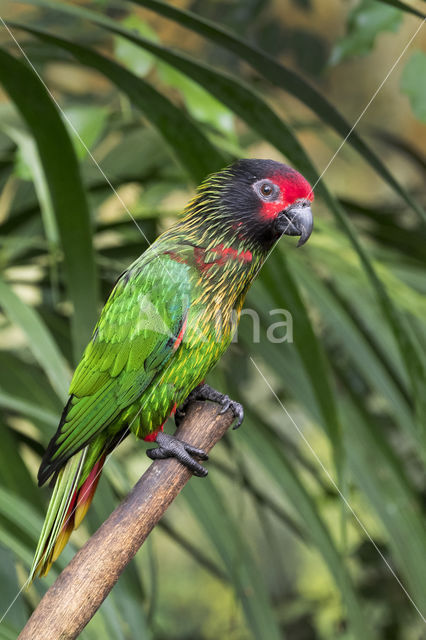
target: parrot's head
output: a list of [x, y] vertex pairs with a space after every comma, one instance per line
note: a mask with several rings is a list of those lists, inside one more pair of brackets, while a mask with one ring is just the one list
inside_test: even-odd
[[314, 198], [311, 186], [301, 174], [289, 166], [271, 160], [255, 159], [242, 159], [224, 170], [223, 188], [220, 198], [224, 213], [225, 223], [231, 224], [232, 228], [239, 231], [239, 235], [249, 240], [254, 240], [268, 250], [281, 235], [300, 236], [298, 246], [303, 245], [310, 237], [313, 227], [313, 218], [310, 206]]

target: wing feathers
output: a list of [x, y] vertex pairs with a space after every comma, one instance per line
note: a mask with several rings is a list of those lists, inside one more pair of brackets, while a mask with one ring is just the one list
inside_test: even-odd
[[[157, 255], [154, 259], [150, 258], [143, 269], [140, 264], [133, 265], [118, 281], [103, 311], [92, 338], [74, 375], [70, 388], [71, 397], [64, 410], [58, 430], [50, 442], [39, 471], [39, 484], [45, 482], [53, 473], [61, 468], [66, 460], [89, 443], [98, 433], [112, 424], [123, 410], [137, 400], [159, 372], [163, 370], [175, 351], [176, 338], [184, 332], [186, 318], [190, 302], [190, 282], [188, 272], [188, 265], [174, 261], [167, 255]], [[146, 253], [140, 260], [145, 260]]]

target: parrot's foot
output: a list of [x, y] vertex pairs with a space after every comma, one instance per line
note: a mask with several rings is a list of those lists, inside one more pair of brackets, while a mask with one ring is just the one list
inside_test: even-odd
[[188, 396], [183, 404], [175, 411], [175, 422], [177, 427], [184, 417], [190, 403], [197, 400], [208, 400], [220, 404], [222, 408], [220, 412], [221, 414], [225, 413], [228, 409], [232, 410], [234, 417], [236, 421], [232, 429], [236, 429], [240, 427], [244, 418], [244, 411], [243, 406], [239, 403], [230, 399], [229, 396], [217, 391], [204, 382], [195, 388]]
[[149, 457], [154, 460], [159, 459], [163, 459], [172, 457], [177, 459], [195, 475], [201, 477], [207, 476], [208, 471], [191, 456], [195, 456], [203, 460], [207, 460], [208, 456], [203, 450], [194, 447], [185, 442], [179, 440], [175, 437], [161, 431], [157, 434], [156, 441], [159, 446], [155, 449], [150, 449], [146, 452]]

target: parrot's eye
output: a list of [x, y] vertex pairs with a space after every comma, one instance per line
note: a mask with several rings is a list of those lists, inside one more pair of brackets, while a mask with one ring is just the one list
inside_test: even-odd
[[267, 182], [260, 187], [260, 190], [262, 195], [267, 197], [267, 196], [271, 195], [271, 194], [273, 190], [271, 186]]
[[279, 192], [279, 187], [272, 182], [268, 180], [262, 180], [257, 182], [253, 185], [256, 192], [261, 199], [265, 201], [272, 201], [278, 198]]

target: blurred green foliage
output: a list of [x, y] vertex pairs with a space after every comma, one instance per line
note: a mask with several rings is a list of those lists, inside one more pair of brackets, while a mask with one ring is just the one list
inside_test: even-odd
[[334, 47], [331, 57], [331, 64], [338, 64], [346, 58], [358, 55], [364, 55], [369, 53], [373, 49], [377, 36], [384, 31], [396, 32], [402, 23], [403, 13], [399, 10], [390, 6], [384, 6], [375, 0], [362, 0], [353, 7], [348, 16], [347, 27], [347, 33]]
[[[207, 481], [191, 480], [80, 637], [88, 639], [109, 638], [272, 640], [360, 639], [417, 640], [422, 633], [426, 604], [426, 542], [422, 509], [424, 495], [426, 294], [424, 193], [420, 191], [425, 159], [393, 124], [352, 134], [336, 163], [340, 181], [339, 197], [321, 180], [316, 186], [316, 229], [308, 245], [298, 252], [290, 238], [276, 247], [246, 301], [260, 316], [260, 342], [253, 341], [252, 318], [243, 316], [236, 341], [209, 380], [246, 405], [246, 424], [214, 448]], [[93, 321], [119, 273], [175, 218], [203, 176], [239, 156], [271, 155], [291, 163], [317, 183], [320, 149], [335, 150], [351, 128], [342, 108], [328, 101], [324, 76], [329, 48], [338, 70], [359, 54], [373, 55], [376, 37], [382, 30], [420, 24], [403, 3], [362, 1], [348, 14], [347, 36], [335, 44], [315, 28], [313, 2], [297, 0], [287, 4], [301, 20], [284, 19], [268, 1], [186, 2], [189, 13], [157, 0], [74, 2], [33, 1], [10, 6], [10, 27], [40, 76], [26, 62], [5, 29], [0, 54], [0, 82], [6, 95], [0, 106], [0, 534], [0, 618], [25, 582], [49, 497], [49, 488], [37, 489], [35, 479], [40, 457], [57, 424], [73, 368], [92, 329]], [[47, 577], [19, 595], [0, 625], [0, 639], [15, 638], [43, 593], [82, 543], [110, 513], [149, 464], [143, 445], [128, 438], [108, 461], [87, 520]], [[420, 120], [424, 117], [421, 77], [425, 55], [415, 52], [404, 69], [401, 84]], [[272, 309], [291, 310], [294, 341], [272, 344], [268, 339]], [[356, 197], [346, 188], [348, 173], [358, 175]], [[179, 50], [167, 45], [174, 28]], [[282, 89], [298, 100], [294, 109]], [[344, 505], [337, 486], [358, 518]], [[377, 189], [378, 175], [387, 190]]]
[[411, 56], [405, 67], [401, 80], [401, 91], [407, 95], [410, 101], [414, 113], [419, 120], [426, 123], [426, 53], [421, 51], [416, 51]]

